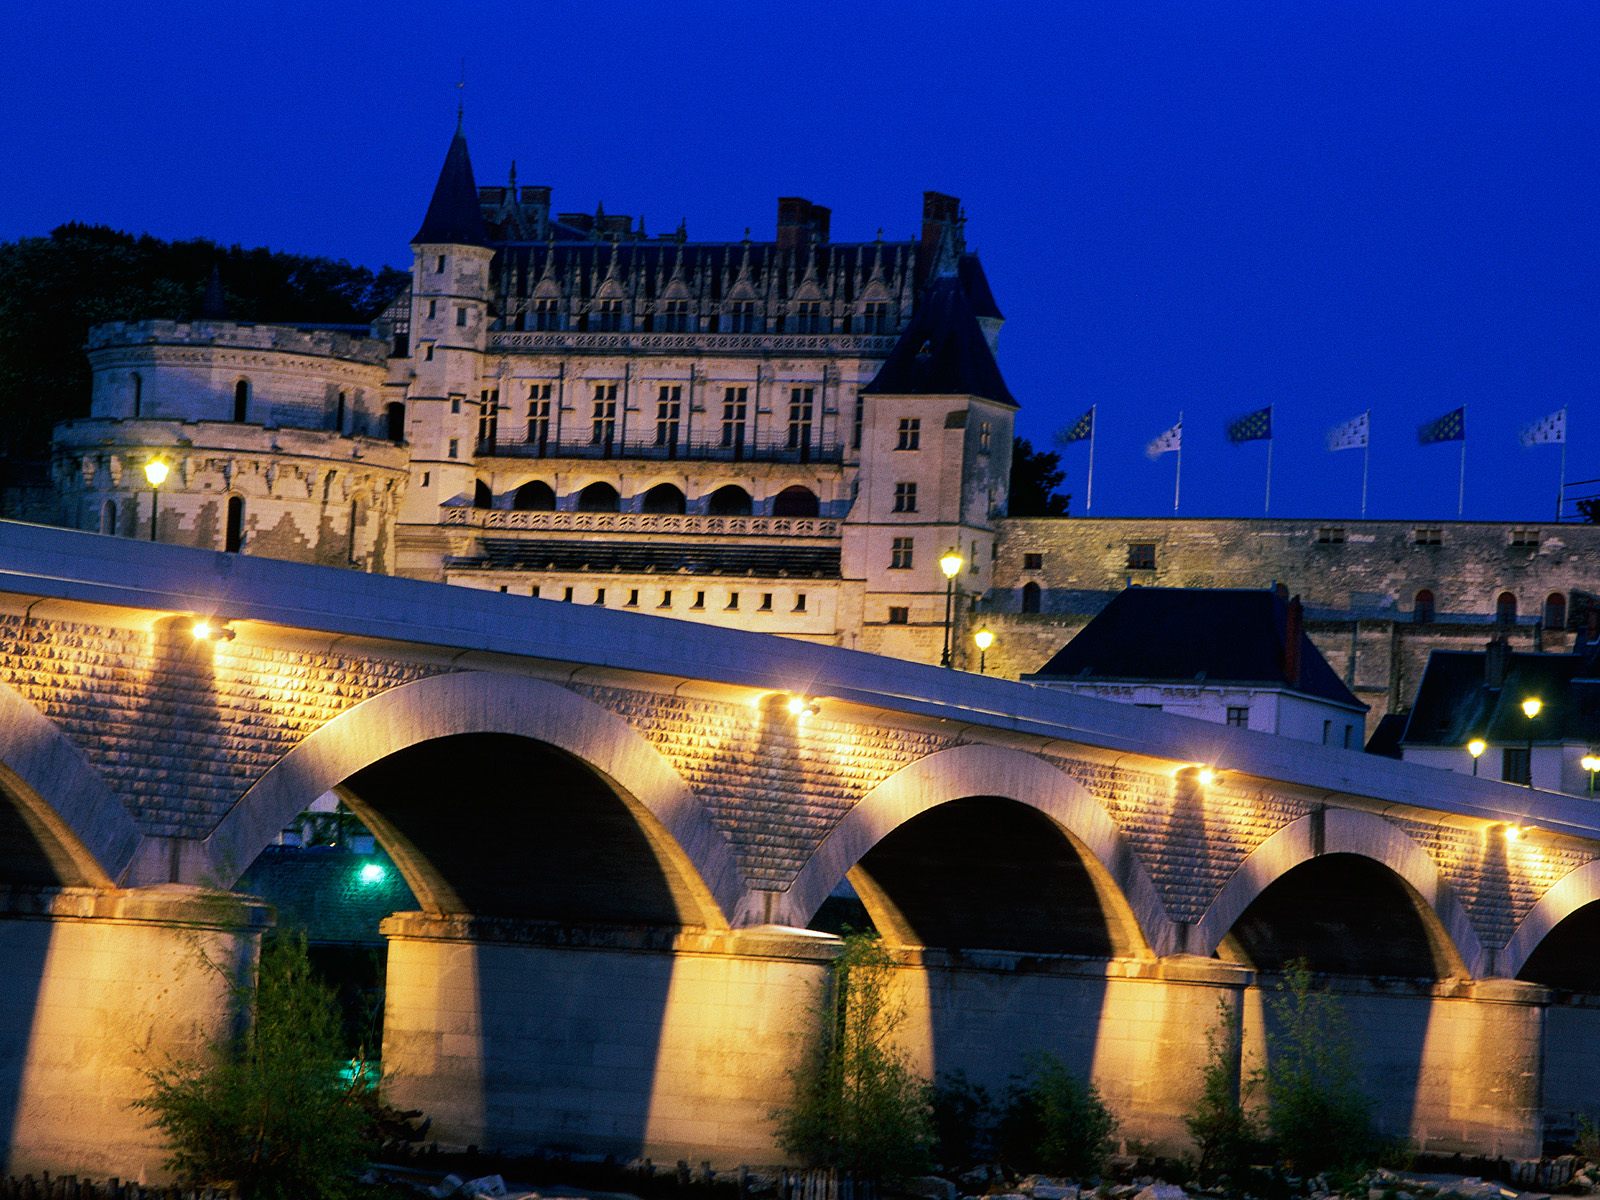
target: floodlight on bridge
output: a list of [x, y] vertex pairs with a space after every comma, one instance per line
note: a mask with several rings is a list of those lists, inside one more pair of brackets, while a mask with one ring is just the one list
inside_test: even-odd
[[236, 632], [230, 628], [227, 623], [202, 618], [193, 625], [191, 631], [194, 638], [198, 641], [226, 641], [233, 640], [236, 636]]
[[816, 700], [802, 695], [791, 695], [787, 703], [787, 710], [802, 722], [809, 718], [818, 714], [820, 707]]

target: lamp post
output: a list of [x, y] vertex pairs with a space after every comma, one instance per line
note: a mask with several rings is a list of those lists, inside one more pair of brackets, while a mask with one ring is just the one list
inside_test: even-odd
[[1600, 770], [1600, 756], [1594, 749], [1590, 749], [1580, 760], [1580, 765], [1588, 774], [1588, 795], [1593, 798], [1595, 791], [1596, 772]]
[[941, 659], [941, 665], [946, 668], [953, 668], [952, 649], [953, 588], [954, 581], [964, 565], [964, 561], [956, 549], [952, 548], [938, 559], [939, 567], [947, 580], [943, 647]]
[[1487, 743], [1481, 738], [1474, 738], [1468, 741], [1466, 748], [1472, 759], [1472, 773], [1475, 778], [1478, 774], [1479, 760], [1487, 748]]
[[985, 626], [974, 633], [974, 642], [980, 652], [980, 674], [986, 673], [986, 652], [993, 644], [995, 634]]
[[1542, 701], [1537, 698], [1530, 697], [1521, 702], [1521, 708], [1530, 723], [1528, 727], [1527, 746], [1528, 779], [1527, 786], [1531, 789], [1533, 785], [1532, 757], [1534, 740], [1532, 723], [1542, 710]]
[[157, 457], [149, 460], [144, 467], [144, 473], [152, 491], [152, 505], [150, 531], [150, 541], [157, 541], [158, 502], [159, 488], [165, 481], [170, 471], [169, 465], [162, 459]]

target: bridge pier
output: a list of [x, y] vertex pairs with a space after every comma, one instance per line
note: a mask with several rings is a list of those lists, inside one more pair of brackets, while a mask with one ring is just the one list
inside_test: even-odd
[[164, 1178], [162, 1142], [131, 1102], [148, 1092], [146, 1071], [171, 1059], [193, 1057], [234, 1016], [233, 986], [250, 977], [269, 910], [258, 902], [188, 887], [164, 886], [122, 890], [79, 888], [0, 888], [0, 1114], [0, 1171], [16, 1174], [46, 1171], [144, 1180]]

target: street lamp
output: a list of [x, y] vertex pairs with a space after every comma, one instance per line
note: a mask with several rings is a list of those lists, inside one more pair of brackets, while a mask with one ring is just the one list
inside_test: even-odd
[[1465, 746], [1472, 759], [1472, 773], [1475, 778], [1478, 774], [1479, 760], [1487, 748], [1487, 743], [1481, 738], [1473, 737]]
[[1600, 770], [1600, 756], [1594, 749], [1590, 749], [1580, 760], [1580, 766], [1588, 772], [1588, 793], [1591, 798], [1595, 795], [1595, 784], [1596, 772]]
[[952, 548], [938, 559], [939, 568], [947, 580], [943, 647], [940, 665], [947, 668], [953, 668], [952, 653], [953, 585], [965, 562], [956, 549]]
[[159, 487], [164, 483], [168, 476], [170, 467], [163, 459], [157, 457], [149, 460], [144, 467], [144, 473], [152, 491], [152, 506], [150, 532], [150, 541], [157, 541], [157, 528]]
[[1527, 745], [1528, 787], [1532, 788], [1533, 784], [1532, 757], [1534, 740], [1532, 723], [1542, 710], [1542, 701], [1537, 698], [1530, 697], [1523, 700], [1521, 704], [1521, 709], [1530, 722], [1528, 729]]
[[980, 652], [980, 674], [986, 673], [986, 652], [993, 645], [995, 634], [985, 626], [974, 633], [974, 641]]

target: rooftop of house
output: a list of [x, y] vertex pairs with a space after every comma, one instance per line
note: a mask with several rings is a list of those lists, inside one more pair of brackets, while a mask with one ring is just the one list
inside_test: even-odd
[[[1586, 652], [1567, 654], [1516, 653], [1501, 639], [1494, 640], [1485, 651], [1435, 651], [1430, 655], [1401, 742], [1405, 746], [1462, 746], [1475, 737], [1493, 744], [1534, 742], [1592, 744], [1600, 740], [1600, 658], [1592, 643], [1582, 643]], [[1524, 700], [1540, 700], [1539, 714], [1530, 719], [1522, 709]]]
[[1040, 670], [1024, 679], [1037, 682], [1147, 682], [1281, 688], [1361, 711], [1367, 708], [1340, 679], [1304, 632], [1302, 606], [1275, 590], [1161, 588], [1133, 587], [1122, 591]]

